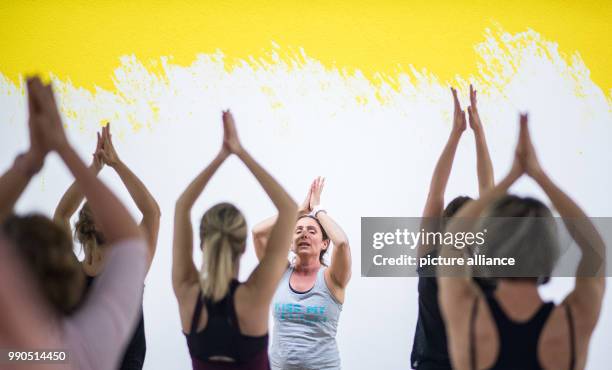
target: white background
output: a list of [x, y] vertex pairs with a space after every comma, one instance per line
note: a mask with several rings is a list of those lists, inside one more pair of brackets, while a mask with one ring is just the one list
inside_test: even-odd
[[[70, 140], [88, 162], [95, 145], [95, 131], [103, 120], [111, 119], [117, 152], [148, 187], [163, 211], [156, 257], [146, 280], [144, 303], [147, 350], [145, 369], [188, 369], [191, 365], [171, 285], [171, 238], [174, 202], [187, 185], [212, 159], [221, 146], [221, 109], [231, 108], [236, 118], [239, 134], [247, 150], [285, 186], [298, 202], [302, 200], [313, 177], [323, 174], [327, 179], [322, 202], [349, 235], [353, 256], [353, 277], [349, 285], [337, 335], [344, 369], [408, 369], [417, 312], [417, 278], [360, 278], [360, 216], [421, 216], [433, 168], [450, 132], [452, 112], [451, 92], [429, 75], [402, 76], [400, 91], [375, 86], [359, 75], [347, 76], [340, 72], [325, 70], [314, 59], [293, 70], [283, 63], [254, 69], [246, 65], [231, 72], [224, 71], [221, 55], [203, 56], [190, 67], [167, 66], [164, 80], [151, 74], [134, 58], [124, 58], [122, 67], [115, 72], [118, 94], [99, 90], [93, 94], [56, 80]], [[612, 203], [610, 199], [612, 158], [612, 110], [609, 98], [588, 79], [588, 70], [578, 61], [568, 65], [552, 49], [550, 59], [527, 49], [509, 55], [493, 51], [495, 59], [520, 61], [517, 67], [471, 78], [482, 91], [479, 104], [497, 180], [509, 169], [516, 140], [519, 109], [529, 111], [533, 138], [542, 165], [552, 178], [582, 206], [589, 216], [612, 216]], [[231, 201], [244, 212], [250, 226], [275, 212], [272, 204], [246, 168], [235, 158], [230, 158], [213, 178], [194, 208], [193, 221], [195, 230], [204, 211], [216, 202]], [[27, 148], [24, 96], [19, 87], [0, 77], [0, 170], [8, 169], [17, 153]], [[54, 153], [48, 157], [44, 170], [34, 179], [17, 206], [19, 212], [37, 211], [51, 216], [55, 206], [73, 179]], [[447, 192], [447, 202], [458, 195], [477, 196], [476, 164], [473, 135], [468, 128], [460, 142]], [[607, 294], [590, 350], [587, 369], [606, 369], [612, 349], [612, 329], [611, 298]], [[573, 285], [573, 280], [557, 278], [541, 290], [544, 297], [560, 301]], [[100, 177], [116, 191], [138, 218], [138, 212], [113, 170], [105, 167]], [[530, 179], [521, 179], [512, 190], [516, 193], [534, 195], [550, 203]], [[257, 262], [249, 239], [240, 274], [244, 280]], [[459, 79], [463, 105], [468, 103], [465, 81]], [[195, 263], [200, 266], [200, 255], [196, 246]], [[534, 41], [532, 47], [548, 48]]]

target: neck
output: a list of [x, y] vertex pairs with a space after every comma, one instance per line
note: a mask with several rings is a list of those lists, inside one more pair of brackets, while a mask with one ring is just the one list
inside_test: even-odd
[[515, 305], [517, 303], [521, 306], [541, 305], [542, 300], [539, 294], [537, 286], [534, 282], [530, 281], [513, 280], [499, 279], [495, 294], [497, 297], [511, 305]]
[[318, 256], [310, 255], [300, 255], [298, 254], [296, 258], [295, 265], [295, 271], [306, 274], [316, 272], [320, 269], [321, 265], [320, 261]]

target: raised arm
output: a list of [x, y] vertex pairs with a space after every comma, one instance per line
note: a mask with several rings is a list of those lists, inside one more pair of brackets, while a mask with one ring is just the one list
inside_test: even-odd
[[[63, 228], [68, 235], [72, 235], [72, 230], [70, 224], [70, 219], [77, 210], [84, 198], [83, 192], [81, 191], [77, 182], [75, 180], [63, 195], [55, 211], [53, 219], [59, 225]], [[102, 139], [99, 133], [97, 135], [97, 143], [92, 162], [89, 168], [97, 175], [102, 169], [104, 164], [100, 152], [102, 148]]]
[[230, 153], [224, 146], [213, 160], [189, 185], [176, 202], [175, 208], [174, 227], [172, 271], [172, 280], [174, 292], [179, 302], [194, 284], [198, 284], [199, 278], [197, 269], [193, 261], [193, 232], [190, 215], [192, 207], [197, 199], [201, 194], [211, 178]]
[[140, 226], [144, 233], [147, 239], [150, 258], [149, 266], [155, 254], [159, 230], [161, 213], [159, 206], [144, 184], [119, 157], [112, 142], [112, 136], [110, 132], [110, 122], [103, 130], [102, 136], [103, 144], [100, 153], [104, 163], [115, 170], [121, 179], [138, 208], [142, 214], [142, 219]]
[[34, 121], [41, 133], [44, 141], [44, 147], [57, 152], [73, 175], [88, 200], [97, 223], [104, 234], [109, 244], [125, 239], [140, 238], [140, 232], [136, 224], [123, 205], [117, 198], [96, 176], [82, 161], [67, 140], [64, 131], [52, 90], [50, 85], [44, 86], [38, 78], [33, 78], [28, 84], [31, 92], [38, 104]]
[[[457, 147], [462, 134], [466, 128], [465, 112], [461, 108], [457, 95], [457, 91], [451, 87], [454, 105], [453, 127], [447, 142], [438, 160], [433, 173], [425, 206], [422, 217], [424, 218], [423, 222], [421, 226], [427, 231], [435, 231], [438, 219], [441, 217], [444, 209], [444, 195], [452, 167]], [[419, 257], [431, 252], [431, 247], [419, 245], [417, 250]]]
[[494, 175], [493, 168], [486, 141], [483, 127], [479, 115], [477, 107], [477, 92], [474, 90], [472, 85], [470, 85], [470, 105], [467, 110], [468, 112], [469, 124], [474, 133], [475, 138], [477, 161], [477, 169], [479, 188], [479, 194], [481, 195], [488, 189], [492, 188], [494, 184]]
[[586, 337], [590, 336], [599, 318], [605, 287], [605, 265], [606, 257], [605, 244], [601, 236], [591, 221], [578, 205], [554, 183], [543, 170], [539, 163], [533, 147], [527, 126], [527, 122], [525, 120], [523, 134], [525, 143], [524, 158], [524, 164], [527, 174], [534, 179], [547, 195], [562, 218], [568, 231], [577, 244], [581, 251], [581, 258], [577, 269], [574, 289], [567, 297], [565, 302], [570, 305], [575, 314], [577, 326], [577, 335]]
[[[271, 231], [278, 218], [278, 215], [274, 215], [264, 220], [254, 226], [252, 232], [256, 255], [259, 261], [263, 258]], [[302, 215], [310, 213], [312, 209], [310, 207], [310, 201], [313, 185], [314, 187], [314, 180], [310, 187], [305, 199], [298, 209], [298, 217]]]
[[[496, 185], [483, 193], [479, 199], [470, 202], [463, 206], [449, 222], [446, 229], [447, 232], [454, 233], [471, 230], [470, 220], [476, 220], [486, 208], [506, 193], [509, 189], [525, 172], [522, 158], [524, 149], [524, 137], [523, 132], [525, 127], [523, 123], [528, 119], [523, 114], [520, 118], [521, 124], [521, 132], [514, 159], [511, 169], [507, 176]], [[478, 291], [471, 277], [471, 270], [467, 265], [462, 266], [442, 266], [438, 267], [437, 279], [439, 284], [439, 296], [442, 312], [446, 317], [459, 314], [458, 308], [470, 303]], [[444, 244], [440, 253], [442, 257], [464, 257], [464, 252], [456, 248], [451, 244]]]
[[30, 88], [31, 83], [28, 80], [28, 101], [29, 115], [28, 122], [30, 142], [30, 147], [27, 152], [16, 157], [13, 164], [0, 178], [0, 225], [11, 214], [16, 203], [34, 175], [39, 172], [44, 163], [44, 161], [49, 149], [45, 147], [43, 134], [35, 121], [37, 112], [40, 110], [39, 104], [33, 95]]
[[[329, 276], [336, 287], [343, 290], [347, 285], [350, 279], [352, 271], [351, 254], [348, 238], [342, 228], [328, 215], [326, 211], [318, 211], [314, 216], [318, 219], [334, 246], [330, 265], [328, 270]], [[310, 209], [315, 210], [317, 206], [320, 206], [320, 198], [325, 182], [324, 178], [318, 177], [313, 183], [311, 190], [310, 205]]]
[[296, 220], [296, 216], [298, 208], [295, 202], [276, 180], [259, 165], [241, 145], [237, 135], [235, 124], [231, 113], [225, 111], [223, 116], [224, 124], [224, 145], [232, 153], [236, 154], [251, 172], [271, 199], [278, 211], [278, 217], [270, 232], [264, 255], [259, 264], [251, 274], [245, 284], [248, 301], [254, 303], [253, 308], [266, 314], [275, 291], [284, 271], [287, 267], [287, 257], [291, 242], [292, 233]]

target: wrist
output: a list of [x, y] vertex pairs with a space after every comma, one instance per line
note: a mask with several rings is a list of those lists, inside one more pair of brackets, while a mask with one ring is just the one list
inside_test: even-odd
[[44, 162], [44, 156], [30, 150], [17, 156], [15, 160], [13, 165], [15, 169], [27, 177], [31, 177], [40, 171]]
[[321, 212], [327, 214], [327, 213], [326, 209], [322, 206], [320, 205], [315, 205], [310, 213], [310, 216], [317, 218], [317, 215]]
[[539, 169], [528, 175], [531, 177], [539, 184], [544, 181], [547, 177], [546, 173], [541, 169]]
[[242, 146], [241, 146], [234, 150], [234, 154], [235, 154], [240, 158], [242, 159], [246, 154], [246, 152]]
[[450, 140], [460, 141], [459, 140], [463, 134], [463, 130], [455, 128], [453, 128], [450, 135]]
[[223, 146], [217, 155], [217, 156], [219, 159], [224, 160], [228, 158], [231, 154], [231, 152], [224, 147]]
[[58, 154], [60, 157], [64, 158], [64, 156], [68, 155], [75, 152], [74, 151], [73, 148], [66, 142], [56, 148], [55, 149], [55, 150]]
[[116, 170], [118, 168], [122, 166], [123, 166], [123, 162], [119, 159], [112, 161], [107, 163], [108, 166]]

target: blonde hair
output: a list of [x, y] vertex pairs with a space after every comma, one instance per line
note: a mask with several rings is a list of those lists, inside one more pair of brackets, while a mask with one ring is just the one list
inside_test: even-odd
[[204, 296], [216, 302], [224, 298], [228, 291], [230, 283], [235, 273], [236, 262], [245, 250], [248, 229], [243, 215], [236, 207], [229, 203], [220, 203], [210, 208], [202, 217], [200, 228], [201, 248], [203, 248], [203, 261], [200, 282]]

